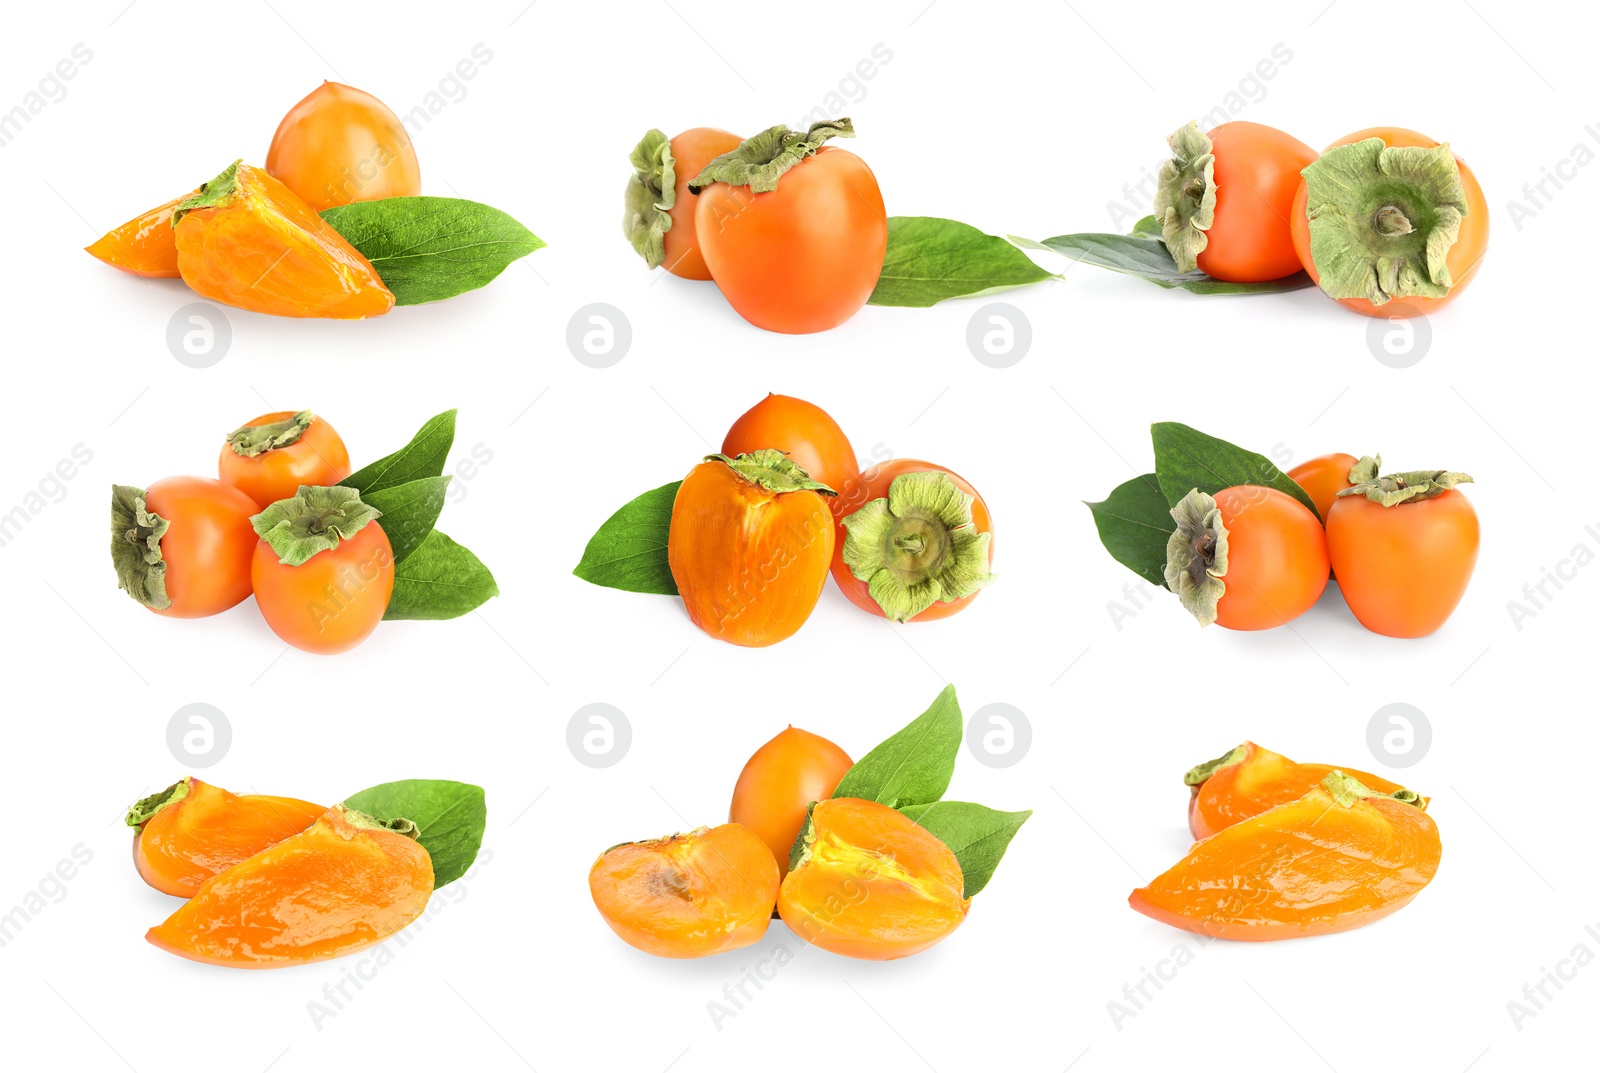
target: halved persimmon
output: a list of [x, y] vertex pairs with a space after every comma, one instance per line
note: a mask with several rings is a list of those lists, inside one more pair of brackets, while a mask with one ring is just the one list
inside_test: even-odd
[[1228, 827], [1195, 844], [1180, 862], [1128, 897], [1131, 908], [1171, 926], [1216, 938], [1247, 941], [1277, 940], [1347, 931], [1373, 922], [1405, 906], [1434, 878], [1442, 855], [1437, 825], [1417, 804], [1373, 791], [1342, 771], [1333, 771], [1309, 794]]
[[779, 886], [778, 866], [768, 846], [754, 833], [735, 822], [712, 828], [702, 827], [688, 833], [615, 846], [601, 854], [592, 867], [588, 880], [594, 903], [611, 929], [628, 944], [649, 954], [672, 958], [697, 958], [744, 947], [761, 940], [770, 921]]
[[[1197, 841], [1267, 810], [1297, 800], [1318, 787], [1327, 775], [1336, 769], [1332, 765], [1297, 763], [1282, 755], [1248, 741], [1218, 759], [1193, 767], [1183, 779], [1190, 788], [1189, 827]], [[1401, 786], [1379, 776], [1344, 766], [1342, 770], [1370, 789], [1387, 794], [1409, 794], [1409, 799], [1425, 810], [1427, 802]]]
[[134, 828], [133, 859], [140, 876], [152, 887], [169, 895], [192, 898], [207, 879], [312, 825], [327, 807], [292, 798], [263, 795], [238, 795], [188, 776], [165, 790], [135, 803], [128, 811], [125, 823]]
[[178, 255], [171, 221], [176, 206], [199, 191], [192, 191], [143, 213], [110, 231], [85, 249], [92, 255], [114, 268], [145, 278], [180, 278]]
[[359, 319], [388, 312], [395, 300], [367, 259], [292, 191], [264, 171], [238, 161], [177, 205], [173, 215], [179, 272], [191, 288], [207, 298], [244, 309], [278, 316]]
[[836, 798], [816, 803], [797, 849], [794, 864], [778, 894], [778, 912], [786, 924], [804, 940], [831, 952], [860, 959], [891, 960], [922, 952], [945, 938], [965, 919], [969, 902], [964, 896], [964, 876], [960, 863], [944, 842], [900, 811], [877, 802], [853, 798]]

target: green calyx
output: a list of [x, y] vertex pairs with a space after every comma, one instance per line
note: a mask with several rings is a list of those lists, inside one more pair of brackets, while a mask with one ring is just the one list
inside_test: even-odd
[[1405, 297], [1444, 297], [1454, 283], [1446, 260], [1468, 209], [1458, 164], [1447, 143], [1431, 148], [1386, 146], [1382, 139], [1371, 138], [1328, 150], [1301, 171], [1307, 187], [1307, 216], [1311, 254], [1321, 288], [1334, 299], [1363, 298], [1378, 306]]
[[1404, 789], [1387, 794], [1369, 789], [1356, 778], [1336, 769], [1328, 773], [1321, 782], [1321, 788], [1329, 794], [1338, 805], [1347, 809], [1364, 799], [1388, 799], [1419, 808], [1423, 808], [1423, 801], [1420, 795], [1408, 789]]
[[169, 521], [147, 509], [144, 488], [114, 485], [111, 510], [111, 555], [120, 588], [144, 606], [153, 610], [166, 610], [172, 603], [165, 585], [166, 564], [162, 556], [161, 541], [169, 527]]
[[837, 495], [836, 491], [826, 485], [811, 479], [806, 471], [782, 452], [774, 449], [762, 449], [733, 457], [722, 454], [707, 455], [703, 461], [724, 463], [742, 478], [775, 494], [780, 494], [808, 490], [829, 496]]
[[1226, 590], [1224, 580], [1228, 566], [1228, 534], [1213, 496], [1193, 488], [1169, 513], [1178, 526], [1168, 539], [1164, 578], [1170, 591], [1178, 595], [1182, 604], [1204, 626], [1215, 622], [1217, 605]]
[[137, 831], [142, 829], [143, 825], [164, 809], [181, 801], [189, 795], [191, 788], [191, 780], [188, 776], [158, 793], [139, 800], [126, 811], [125, 823]]
[[386, 821], [380, 820], [369, 814], [341, 805], [342, 818], [352, 826], [364, 830], [386, 831], [404, 836], [413, 840], [419, 840], [420, 828], [411, 820], [401, 817]]
[[171, 219], [171, 225], [175, 228], [184, 215], [194, 209], [212, 207], [221, 203], [232, 195], [237, 185], [237, 170], [243, 160], [236, 160], [213, 179], [202, 184], [198, 191], [182, 201], [175, 207]]
[[1207, 247], [1207, 232], [1213, 225], [1217, 192], [1211, 139], [1192, 121], [1167, 138], [1173, 156], [1160, 168], [1153, 213], [1160, 226], [1164, 243], [1181, 272], [1196, 271], [1198, 254]]
[[381, 516], [381, 512], [363, 502], [357, 489], [346, 487], [301, 486], [295, 496], [272, 504], [251, 519], [255, 532], [278, 556], [281, 563], [292, 566], [300, 566], [319, 552], [336, 548], [341, 539], [350, 539]]
[[1191, 768], [1184, 776], [1185, 785], [1197, 788], [1214, 775], [1217, 771], [1241, 762], [1244, 758], [1247, 750], [1247, 745], [1240, 745], [1222, 756]]
[[227, 435], [225, 442], [239, 457], [253, 458], [273, 450], [289, 446], [298, 441], [315, 419], [311, 411], [305, 410], [279, 421], [257, 426], [244, 426]]
[[887, 497], [870, 501], [842, 521], [846, 532], [842, 556], [855, 578], [867, 583], [869, 592], [889, 620], [904, 623], [934, 604], [968, 597], [995, 580], [988, 568], [990, 534], [977, 532], [971, 515], [974, 497], [962, 491], [947, 472], [929, 471], [901, 474], [890, 483]]
[[811, 802], [807, 807], [805, 819], [791, 847], [788, 863], [789, 872], [795, 871], [809, 859], [816, 836], [813, 815], [817, 802]]
[[734, 149], [715, 158], [687, 184], [695, 192], [715, 182], [723, 182], [733, 186], [744, 186], [757, 193], [770, 192], [778, 188], [779, 178], [791, 168], [816, 152], [828, 140], [835, 137], [854, 138], [855, 134], [850, 118], [813, 123], [805, 132], [794, 131], [781, 124], [770, 128], [747, 139]]
[[1381, 456], [1364, 456], [1352, 469], [1349, 476], [1354, 486], [1339, 491], [1336, 497], [1362, 496], [1384, 507], [1392, 507], [1410, 502], [1432, 499], [1464, 483], [1473, 483], [1473, 478], [1465, 473], [1441, 470], [1429, 471], [1412, 471], [1380, 476]]
[[659, 267], [664, 259], [664, 234], [673, 227], [670, 212], [675, 203], [676, 179], [675, 162], [668, 137], [659, 129], [650, 129], [629, 155], [634, 171], [625, 190], [625, 213], [622, 230], [633, 248], [651, 268]]

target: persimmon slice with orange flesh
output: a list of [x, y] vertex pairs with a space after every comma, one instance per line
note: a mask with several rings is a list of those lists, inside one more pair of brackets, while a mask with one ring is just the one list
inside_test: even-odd
[[751, 945], [762, 938], [771, 918], [779, 884], [778, 866], [769, 848], [755, 833], [735, 822], [712, 828], [702, 827], [685, 834], [619, 845], [602, 853], [588, 875], [592, 898], [609, 927], [630, 946], [658, 956], [679, 959], [707, 956]]
[[384, 824], [362, 813], [335, 804], [309, 827], [204, 882], [194, 897], [146, 935], [151, 944], [191, 960], [235, 968], [272, 968], [323, 960], [347, 954], [398, 932], [423, 912], [432, 893], [434, 876], [429, 852], [416, 841], [416, 826], [406, 819]]
[[1188, 855], [1145, 887], [1133, 890], [1128, 902], [1136, 911], [1175, 927], [1216, 938], [1246, 941], [1269, 941], [1340, 932], [1364, 926], [1405, 906], [1434, 878], [1442, 851], [1436, 826], [1420, 807], [1371, 791], [1346, 773], [1334, 771], [1314, 790], [1295, 801], [1241, 821], [1194, 845]]
[[179, 272], [191, 288], [205, 297], [247, 310], [280, 316], [360, 319], [388, 312], [395, 300], [367, 259], [292, 191], [264, 171], [238, 161], [177, 206], [174, 213]]
[[110, 231], [85, 249], [99, 260], [122, 271], [145, 278], [180, 278], [178, 255], [171, 220], [176, 206], [199, 191], [191, 191], [144, 213]]
[[[1190, 830], [1196, 840], [1204, 839], [1227, 827], [1275, 807], [1296, 800], [1318, 787], [1326, 776], [1336, 768], [1332, 765], [1298, 763], [1252, 742], [1246, 742], [1224, 756], [1191, 769], [1184, 778], [1191, 791], [1189, 814]], [[1382, 777], [1348, 767], [1339, 768], [1369, 789], [1388, 794], [1409, 793], [1405, 788]], [[1410, 793], [1410, 799], [1425, 809], [1428, 801]]]
[[904, 814], [881, 803], [853, 798], [836, 798], [816, 803], [802, 837], [794, 865], [779, 891], [778, 910], [783, 921], [804, 940], [834, 953], [869, 960], [890, 960], [921, 952], [947, 937], [965, 919], [969, 902], [964, 896], [964, 873], [954, 853], [937, 837]]
[[306, 829], [324, 813], [327, 807], [292, 798], [263, 795], [237, 795], [189, 776], [165, 790], [135, 804], [128, 812], [126, 822], [135, 828], [133, 855], [138, 874], [154, 889], [179, 897], [192, 898], [205, 881], [274, 844]]

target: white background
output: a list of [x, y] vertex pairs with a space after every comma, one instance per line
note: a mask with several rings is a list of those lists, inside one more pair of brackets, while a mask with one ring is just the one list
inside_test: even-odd
[[[1558, 24], [1508, 0], [1405, 5], [1347, 0], [1227, 5], [818, 3], [799, 10], [701, 3], [344, 5], [252, 0], [207, 6], [113, 1], [18, 8], [0, 39], [0, 112], [18, 103], [80, 42], [93, 57], [0, 153], [8, 377], [0, 513], [19, 505], [78, 443], [94, 456], [0, 552], [5, 615], [7, 842], [0, 856], [0, 912], [24, 901], [77, 845], [91, 860], [0, 951], [6, 1064], [114, 1068], [330, 1069], [345, 1066], [662, 1070], [866, 1064], [930, 1069], [1330, 1069], [1507, 1070], [1588, 1065], [1600, 968], [1584, 968], [1519, 1030], [1506, 1005], [1581, 944], [1600, 954], [1592, 820], [1594, 615], [1600, 572], [1586, 566], [1519, 629], [1506, 605], [1581, 544], [1600, 551], [1592, 499], [1593, 300], [1583, 219], [1600, 188], [1600, 168], [1584, 167], [1541, 209], [1521, 191], [1595, 139], [1594, 19], [1571, 6]], [[710, 287], [647, 273], [618, 232], [629, 150], [645, 129], [719, 125], [745, 133], [807, 115], [881, 44], [893, 56], [843, 93], [891, 213], [941, 215], [1028, 237], [1113, 228], [1108, 205], [1161, 161], [1167, 132], [1239, 93], [1240, 117], [1281, 126], [1315, 147], [1369, 124], [1401, 123], [1449, 141], [1476, 169], [1496, 218], [1490, 253], [1471, 291], [1431, 322], [1432, 348], [1412, 369], [1385, 368], [1368, 350], [1367, 322], [1310, 291], [1265, 299], [1200, 299], [1089, 268], [1005, 298], [1031, 321], [1032, 349], [1009, 370], [981, 366], [964, 343], [975, 300], [924, 310], [867, 309], [835, 332], [793, 339], [747, 327]], [[932, 952], [893, 964], [857, 963], [805, 948], [779, 924], [748, 950], [689, 964], [652, 959], [619, 943], [592, 909], [584, 877], [602, 847], [721, 819], [748, 753], [791, 721], [860, 754], [923, 709], [948, 680], [968, 711], [1003, 701], [1028, 714], [1033, 750], [1005, 771], [962, 753], [951, 795], [1035, 813], [960, 930]], [[673, 600], [595, 589], [569, 575], [591, 531], [633, 494], [677, 478], [769, 389], [828, 408], [858, 447], [933, 460], [973, 480], [998, 516], [997, 584], [954, 620], [892, 629], [828, 590], [809, 625], [782, 646], [747, 652], [700, 636]], [[399, 446], [429, 414], [460, 406], [457, 458], [492, 451], [440, 523], [493, 567], [505, 595], [459, 622], [389, 624], [354, 654], [324, 659], [285, 649], [248, 603], [215, 619], [177, 623], [146, 614], [117, 590], [106, 553], [106, 485], [211, 472], [222, 434], [263, 411], [310, 406], [338, 427], [358, 464]], [[143, 283], [96, 264], [79, 247], [242, 157], [260, 164], [280, 115], [325, 77], [355, 83], [405, 113], [437, 92], [446, 104], [415, 137], [426, 190], [504, 207], [550, 244], [483, 291], [364, 323], [297, 322], [230, 310], [232, 349], [211, 369], [183, 367], [164, 343], [169, 318], [194, 297], [177, 281]], [[1482, 561], [1459, 612], [1436, 636], [1408, 643], [1363, 632], [1333, 590], [1292, 628], [1254, 635], [1199, 629], [1165, 596], [1117, 625], [1109, 609], [1134, 577], [1102, 552], [1081, 502], [1148, 468], [1150, 421], [1179, 419], [1289, 463], [1334, 450], [1470, 471], [1483, 529]], [[482, 783], [491, 807], [484, 862], [380, 969], [373, 955], [270, 973], [231, 973], [170, 958], [141, 940], [176, 905], [134, 875], [121, 810], [186, 771], [165, 744], [171, 713], [197, 700], [225, 711], [232, 750], [200, 775], [227, 787], [331, 801], [373, 782], [427, 775]], [[1125, 895], [1186, 851], [1184, 769], [1249, 737], [1294, 757], [1382, 770], [1430, 795], [1446, 849], [1438, 879], [1406, 910], [1358, 933], [1277, 944], [1204, 946], [1126, 909]], [[1402, 773], [1367, 751], [1368, 719], [1388, 702], [1416, 704], [1432, 722], [1432, 751]], [[571, 713], [600, 700], [628, 713], [633, 747], [615, 767], [583, 767], [565, 746]], [[582, 366], [565, 345], [568, 318], [592, 301], [625, 311], [633, 346], [612, 369]], [[715, 1022], [707, 1005], [784, 946], [792, 959], [734, 1017]], [[1172, 978], [1131, 1019], [1107, 1006], [1158, 966]], [[308, 1006], [358, 969], [371, 979], [320, 1022]], [[479, 43], [493, 54], [470, 81], [440, 84]], [[1293, 54], [1262, 82], [1251, 73], [1280, 43]], [[1508, 200], [1538, 209], [1516, 225]]]

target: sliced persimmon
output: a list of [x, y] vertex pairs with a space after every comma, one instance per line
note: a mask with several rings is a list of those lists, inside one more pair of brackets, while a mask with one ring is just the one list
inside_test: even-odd
[[[1299, 798], [1318, 787], [1330, 772], [1336, 770], [1333, 765], [1300, 763], [1248, 741], [1223, 756], [1190, 769], [1183, 780], [1190, 788], [1189, 825], [1195, 840], [1203, 839], [1233, 824]], [[1424, 810], [1428, 802], [1385, 778], [1350, 767], [1338, 767], [1371, 790], [1390, 795], [1404, 794]]]
[[735, 822], [713, 828], [701, 827], [687, 833], [615, 846], [600, 855], [588, 875], [592, 898], [609, 927], [629, 945], [653, 955], [672, 958], [696, 958], [752, 945], [764, 935], [771, 918], [779, 884], [778, 866], [769, 848], [755, 833]]
[[964, 876], [960, 863], [945, 843], [905, 814], [878, 802], [852, 798], [836, 798], [816, 803], [798, 844], [794, 866], [783, 882], [778, 899], [778, 912], [786, 924], [804, 940], [837, 954], [871, 960], [894, 960], [925, 950], [948, 936], [966, 917], [969, 901], [964, 896]]
[[366, 258], [292, 191], [264, 171], [238, 161], [177, 205], [173, 215], [179, 271], [186, 283], [203, 296], [235, 307], [278, 316], [357, 319], [384, 314], [394, 305], [394, 298]]
[[1210, 937], [1246, 941], [1278, 940], [1346, 931], [1368, 924], [1406, 906], [1435, 876], [1442, 852], [1436, 824], [1417, 804], [1375, 792], [1342, 771], [1333, 771], [1310, 794], [1230, 826], [1193, 846], [1181, 862], [1129, 896], [1130, 907], [1166, 924]]
[[306, 829], [326, 811], [326, 807], [294, 798], [263, 795], [238, 795], [190, 776], [159, 793], [139, 801], [129, 809], [125, 821], [134, 828], [133, 857], [140, 876], [154, 889], [179, 897], [192, 898], [207, 879], [228, 869], [268, 847]]
[[184, 200], [199, 192], [191, 191], [144, 213], [110, 231], [85, 249], [92, 255], [115, 268], [143, 278], [180, 278], [178, 256], [172, 222], [173, 211]]
[[383, 822], [336, 804], [304, 831], [279, 842], [204, 882], [194, 897], [146, 935], [151, 944], [191, 960], [235, 968], [272, 968], [339, 957], [398, 932], [423, 912], [432, 893], [434, 876], [429, 852], [416, 841], [417, 828], [408, 819]]

